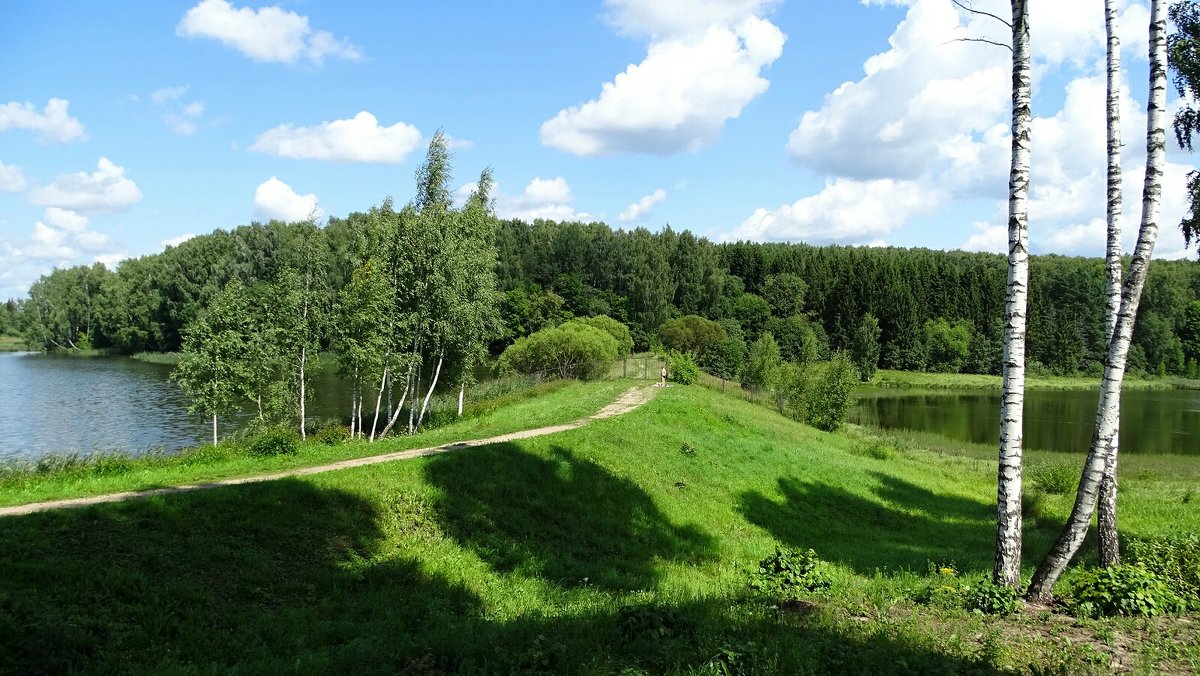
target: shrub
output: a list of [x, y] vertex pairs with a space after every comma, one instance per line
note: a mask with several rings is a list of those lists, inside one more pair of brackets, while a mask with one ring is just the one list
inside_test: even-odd
[[1071, 583], [1071, 611], [1078, 616], [1090, 617], [1120, 615], [1147, 617], [1184, 610], [1186, 605], [1172, 590], [1167, 582], [1141, 564], [1135, 563], [1090, 569], [1084, 572]]
[[1164, 581], [1178, 597], [1186, 602], [1190, 610], [1200, 610], [1200, 534], [1192, 533], [1185, 533], [1154, 539], [1143, 539], [1131, 538], [1128, 542], [1128, 555], [1132, 561], [1141, 565]]
[[314, 440], [322, 444], [330, 446], [335, 446], [343, 443], [349, 439], [349, 431], [345, 426], [337, 424], [324, 426], [313, 435]]
[[1047, 494], [1054, 495], [1068, 494], [1076, 490], [1079, 471], [1078, 468], [1067, 462], [1051, 462], [1032, 465], [1028, 471], [1029, 479], [1032, 486]]
[[600, 329], [610, 334], [617, 343], [617, 354], [619, 358], [630, 354], [634, 343], [628, 326], [608, 316], [601, 315], [592, 317], [580, 318], [574, 321]]
[[715, 344], [726, 337], [725, 331], [716, 322], [697, 315], [689, 315], [667, 321], [658, 328], [657, 340], [667, 349], [680, 352], [689, 352], [696, 357], [702, 357]]
[[816, 428], [827, 431], [836, 431], [847, 418], [853, 399], [853, 390], [859, 380], [857, 372], [845, 352], [838, 352], [830, 362], [808, 377], [803, 396], [803, 420]]
[[267, 457], [297, 453], [298, 447], [298, 439], [296, 433], [284, 428], [272, 427], [263, 430], [250, 439], [246, 446], [247, 450], [251, 455]]
[[586, 379], [599, 377], [606, 373], [617, 355], [617, 341], [606, 331], [578, 321], [571, 321], [559, 326], [543, 329], [513, 343], [501, 354], [496, 366], [498, 372], [507, 374], [516, 372], [528, 374], [549, 372], [564, 378], [575, 377]]
[[667, 357], [668, 365], [668, 373], [671, 381], [686, 385], [694, 384], [698, 380], [700, 369], [692, 355], [688, 353], [673, 352], [668, 353]]
[[776, 547], [775, 553], [761, 560], [753, 573], [748, 586], [756, 592], [786, 601], [794, 600], [808, 594], [828, 589], [831, 585], [830, 577], [826, 571], [826, 564], [818, 558], [815, 552], [810, 549], [804, 552]]
[[968, 609], [982, 614], [1007, 616], [1017, 612], [1023, 607], [1018, 591], [1012, 587], [996, 583], [990, 579], [984, 579], [972, 587], [968, 597], [969, 605]]

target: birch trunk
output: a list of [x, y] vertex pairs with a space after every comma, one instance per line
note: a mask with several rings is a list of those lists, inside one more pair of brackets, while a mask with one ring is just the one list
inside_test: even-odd
[[300, 435], [302, 440], [306, 440], [305, 426], [306, 428], [306, 411], [305, 407], [306, 389], [305, 377], [306, 355], [307, 345], [301, 347], [299, 370], [299, 402], [300, 424]]
[[1109, 461], [1111, 444], [1117, 432], [1120, 393], [1136, 314], [1157, 236], [1165, 152], [1166, 54], [1166, 0], [1152, 0], [1150, 32], [1150, 92], [1148, 105], [1147, 154], [1142, 216], [1137, 243], [1122, 293], [1121, 303], [1108, 352], [1092, 442], [1084, 467], [1071, 516], [1051, 550], [1037, 567], [1027, 595], [1033, 600], [1046, 601], [1050, 599], [1054, 585], [1081, 544], [1088, 530], [1102, 479]]
[[218, 444], [217, 427], [217, 414], [214, 412], [212, 416], [212, 445], [215, 446]]
[[412, 388], [411, 381], [413, 368], [410, 363], [408, 372], [406, 376], [405, 387], [400, 400], [385, 427], [379, 434], [380, 438], [385, 437], [397, 421], [402, 411], [409, 392]]
[[1031, 123], [1031, 74], [1030, 33], [1026, 0], [1012, 0], [1012, 45], [1013, 53], [1011, 165], [1009, 187], [1009, 227], [1008, 270], [999, 453], [996, 544], [993, 578], [998, 584], [1019, 587], [1022, 541], [1022, 473], [1026, 327], [1028, 290], [1028, 240], [1027, 221]]
[[439, 377], [444, 358], [445, 350], [444, 347], [439, 353], [439, 357], [436, 365], [434, 374], [431, 381], [430, 386], [422, 404], [419, 414], [416, 421], [416, 429], [419, 429], [425, 415], [427, 411], [430, 400], [438, 382]]
[[369, 437], [369, 441], [373, 442], [375, 439], [375, 434], [377, 427], [382, 399], [385, 388], [391, 389], [388, 386], [388, 377], [389, 371], [386, 365], [381, 378], [381, 383], [375, 407], [374, 420], [373, 418], [372, 430]]
[[458, 401], [457, 416], [461, 418], [463, 411], [463, 407], [465, 391], [465, 382], [460, 384], [460, 392], [458, 397]]
[[[1111, 342], [1120, 306], [1122, 288], [1121, 233], [1122, 185], [1120, 119], [1120, 42], [1118, 34], [1118, 14], [1115, 0], [1105, 0], [1107, 43], [1107, 128], [1108, 132], [1107, 240], [1106, 263], [1107, 282], [1106, 327], [1106, 345]], [[1116, 508], [1117, 492], [1117, 458], [1119, 442], [1119, 409], [1117, 415], [1118, 428], [1113, 437], [1100, 490], [1098, 509], [1098, 535], [1101, 565], [1108, 566], [1119, 564], [1119, 544]]]

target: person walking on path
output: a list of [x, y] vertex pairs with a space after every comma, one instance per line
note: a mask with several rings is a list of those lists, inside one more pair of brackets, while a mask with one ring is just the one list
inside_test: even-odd
[[661, 368], [660, 373], [660, 380], [659, 387], [666, 387], [667, 382], [668, 372], [666, 364], [664, 363]]

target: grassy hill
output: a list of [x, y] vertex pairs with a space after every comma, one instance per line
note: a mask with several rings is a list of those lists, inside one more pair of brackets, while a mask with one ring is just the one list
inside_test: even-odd
[[[923, 601], [946, 580], [933, 569], [952, 567], [965, 578], [991, 570], [995, 465], [983, 460], [897, 448], [856, 434], [823, 434], [751, 404], [701, 388], [671, 387], [632, 413], [558, 435], [309, 477], [0, 520], [0, 671], [307, 672], [520, 673], [1089, 672], [1097, 669], [1200, 669], [1200, 648], [1194, 623], [1181, 619], [1080, 621], [1046, 610], [1001, 620]], [[1185, 496], [1200, 478], [1200, 461], [1183, 459], [1170, 476], [1132, 473], [1121, 489], [1122, 526], [1127, 533], [1148, 535], [1200, 528], [1200, 501]], [[746, 585], [757, 564], [779, 546], [814, 549], [829, 565], [833, 588], [804, 602], [780, 603], [750, 593]], [[1071, 494], [1036, 494], [1027, 517], [1027, 564], [1045, 551], [1068, 507]]]

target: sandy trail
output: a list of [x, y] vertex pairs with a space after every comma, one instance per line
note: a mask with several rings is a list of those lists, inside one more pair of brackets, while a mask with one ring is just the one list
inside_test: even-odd
[[263, 482], [433, 455], [482, 446], [548, 435], [579, 428], [592, 421], [618, 416], [633, 410], [650, 400], [656, 392], [653, 386], [639, 387], [635, 386], [623, 393], [620, 397], [591, 416], [569, 423], [526, 430], [485, 438], [453, 442], [439, 446], [414, 449], [289, 470], [275, 473], [139, 491], [133, 491], [78, 498], [32, 503], [0, 508], [0, 517], [29, 514], [37, 512], [116, 502], [159, 495], [165, 495], [220, 487]]

